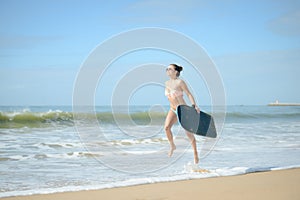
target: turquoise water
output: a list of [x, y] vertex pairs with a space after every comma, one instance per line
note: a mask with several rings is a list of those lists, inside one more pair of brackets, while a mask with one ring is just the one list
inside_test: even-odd
[[[71, 107], [48, 106], [34, 107], [0, 107], [0, 197], [31, 194], [107, 188], [157, 182], [232, 175], [253, 172], [296, 167], [300, 167], [300, 107], [237, 106], [228, 106], [225, 123], [213, 149], [206, 145], [210, 142], [207, 138], [197, 136], [198, 152], [210, 152], [201, 158], [199, 166], [192, 165], [193, 154], [183, 129], [177, 124], [173, 128], [177, 149], [171, 159], [167, 156], [169, 145], [163, 130], [163, 124], [167, 109], [148, 112], [150, 107], [144, 106], [132, 107], [129, 111], [120, 107], [113, 115], [110, 107], [95, 107], [95, 113], [79, 113], [79, 121], [75, 122]], [[208, 169], [211, 173], [198, 173], [193, 171], [194, 167]], [[210, 108], [202, 105], [201, 109], [209, 112]], [[97, 120], [97, 124], [90, 122], [95, 116]]]

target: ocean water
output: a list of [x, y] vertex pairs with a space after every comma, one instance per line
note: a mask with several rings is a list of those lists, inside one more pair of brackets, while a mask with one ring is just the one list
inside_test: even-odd
[[[96, 107], [94, 113], [80, 113], [74, 114], [71, 107], [48, 106], [36, 107], [0, 107], [0, 197], [96, 189], [109, 188], [140, 184], [233, 175], [262, 171], [300, 167], [300, 107], [238, 106], [227, 106], [225, 122], [219, 130], [217, 139], [210, 139], [200, 136], [196, 136], [199, 153], [201, 156], [199, 165], [193, 165], [193, 152], [183, 129], [177, 123], [173, 128], [174, 137], [177, 148], [171, 158], [167, 157], [169, 146], [163, 128], [164, 119], [168, 108], [163, 111], [156, 111], [147, 106], [139, 106], [131, 108], [128, 115], [127, 109], [120, 108], [113, 111], [108, 107]], [[201, 110], [209, 112], [210, 108], [202, 105]], [[219, 113], [213, 113], [215, 118]], [[198, 171], [204, 169], [209, 171]]]

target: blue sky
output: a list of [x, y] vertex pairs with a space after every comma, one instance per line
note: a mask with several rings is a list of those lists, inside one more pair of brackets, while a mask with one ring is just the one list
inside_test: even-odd
[[[298, 88], [300, 84], [300, 0], [256, 0], [252, 1], [232, 0], [200, 0], [170, 1], [148, 0], [135, 1], [47, 0], [40, 1], [26, 0], [0, 0], [0, 90], [1, 94], [0, 105], [71, 105], [74, 83], [81, 65], [93, 49], [102, 42], [119, 33], [133, 29], [147, 27], [157, 27], [171, 29], [186, 35], [191, 38], [204, 48], [216, 64], [224, 83], [228, 105], [263, 105], [277, 99], [284, 102], [300, 102], [300, 93]], [[167, 103], [166, 98], [148, 95], [140, 104]], [[195, 93], [200, 104], [210, 104], [206, 98], [201, 99], [201, 90]], [[105, 96], [97, 104], [108, 104], [111, 100]], [[165, 58], [166, 65], [173, 62]], [[190, 75], [186, 73], [186, 78], [194, 78]], [[119, 71], [118, 67], [114, 67], [115, 72]], [[105, 94], [109, 90], [100, 92]]]

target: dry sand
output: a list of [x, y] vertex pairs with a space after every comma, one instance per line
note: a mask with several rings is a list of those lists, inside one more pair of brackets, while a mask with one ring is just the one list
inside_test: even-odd
[[108, 200], [112, 199], [121, 200], [166, 200], [203, 199], [207, 200], [212, 199], [224, 200], [228, 199], [233, 200], [249, 199], [276, 200], [300, 200], [300, 168], [294, 169], [254, 173], [243, 175], [192, 180], [162, 183], [150, 184], [118, 188], [89, 191], [70, 192], [42, 195], [23, 196], [17, 197], [4, 198], [2, 199], [17, 200], [91, 200], [101, 200], [99, 199]]

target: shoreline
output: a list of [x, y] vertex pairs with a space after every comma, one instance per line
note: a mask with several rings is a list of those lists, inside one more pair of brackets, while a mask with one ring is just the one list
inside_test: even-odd
[[114, 188], [97, 190], [66, 192], [59, 193], [23, 196], [6, 197], [0, 198], [2, 200], [23, 200], [27, 199], [34, 200], [45, 199], [49, 200], [54, 199], [76, 200], [83, 199], [122, 199], [126, 200], [139, 199], [163, 199], [170, 200], [195, 198], [212, 199], [229, 199], [233, 200], [238, 199], [270, 199], [274, 200], [279, 199], [290, 199], [288, 200], [298, 199], [300, 195], [300, 190], [297, 189], [300, 182], [300, 168], [295, 168], [293, 169], [289, 169], [250, 173], [241, 175], [216, 177], [169, 182], [167, 182], [139, 185]]

